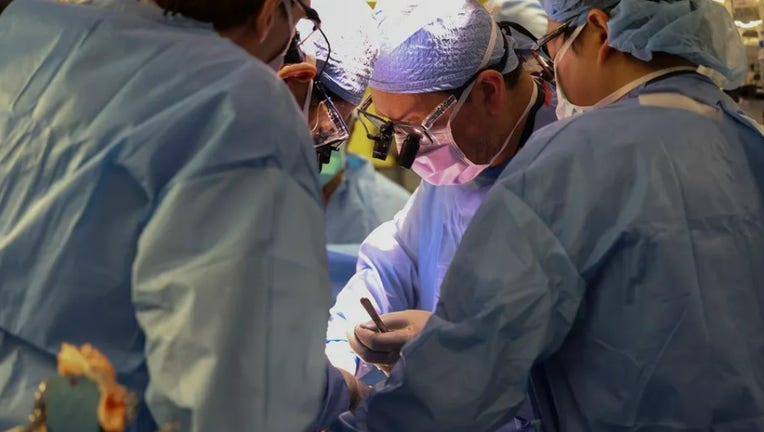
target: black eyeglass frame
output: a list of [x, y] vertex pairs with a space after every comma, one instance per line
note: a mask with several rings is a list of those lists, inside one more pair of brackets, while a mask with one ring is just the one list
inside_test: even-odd
[[575, 28], [572, 24], [572, 19], [563, 23], [555, 29], [551, 31], [537, 39], [535, 46], [531, 50], [536, 53], [540, 51], [544, 53], [547, 57], [551, 59], [547, 46], [549, 42], [564, 34], [568, 29]]

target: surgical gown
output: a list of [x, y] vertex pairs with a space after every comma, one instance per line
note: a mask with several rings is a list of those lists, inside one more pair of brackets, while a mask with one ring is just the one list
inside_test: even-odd
[[[327, 334], [327, 354], [334, 365], [361, 376], [370, 370], [365, 364], [357, 371], [357, 359], [347, 341], [346, 331], [370, 318], [359, 302], [361, 297], [370, 297], [380, 313], [412, 309], [435, 310], [439, 296], [441, 282], [467, 226], [503, 168], [495, 167], [485, 171], [473, 181], [464, 185], [436, 186], [422, 182], [403, 209], [394, 219], [380, 226], [361, 245], [356, 273], [340, 293], [332, 309]], [[538, 98], [522, 139], [527, 139], [531, 132], [549, 123], [553, 117], [554, 109], [551, 105], [551, 89], [539, 84]]]
[[323, 349], [329, 295], [322, 210], [312, 140], [288, 90], [267, 67], [205, 25], [178, 17], [164, 17], [159, 7], [135, 1], [97, 0], [75, 4], [49, 0], [16, 0], [0, 16], [0, 370], [0, 431], [27, 420], [39, 382], [56, 373], [56, 356], [62, 342], [94, 344], [112, 360], [120, 380], [142, 398], [139, 413], [130, 430], [153, 431], [156, 424], [177, 420], [182, 431], [306, 430], [318, 414], [327, 374]]
[[337, 189], [330, 198], [326, 210], [326, 219], [327, 241], [331, 244], [359, 244], [376, 228], [383, 223], [393, 219], [396, 213], [403, 208], [410, 195], [406, 190], [376, 171], [371, 163], [361, 156], [349, 153], [345, 162], [344, 178]]
[[558, 419], [563, 431], [764, 431], [764, 137], [727, 96], [705, 78], [693, 72], [669, 76], [636, 89], [622, 101], [566, 120], [539, 131], [507, 168], [468, 229], [444, 281], [438, 310], [418, 338], [404, 348], [402, 357], [384, 388], [373, 393], [354, 415], [344, 414], [337, 430], [400, 431], [489, 431], [509, 416], [523, 402], [530, 369], [535, 363], [543, 366]]

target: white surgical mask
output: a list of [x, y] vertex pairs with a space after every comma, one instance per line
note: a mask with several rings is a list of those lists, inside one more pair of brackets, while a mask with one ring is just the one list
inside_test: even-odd
[[556, 112], [557, 118], [561, 120], [593, 109], [611, 104], [618, 101], [638, 87], [648, 82], [665, 75], [676, 72], [683, 71], [693, 71], [697, 68], [682, 66], [663, 69], [644, 76], [625, 85], [618, 89], [595, 104], [590, 106], [582, 106], [576, 105], [569, 101], [564, 92], [558, 71], [558, 65], [570, 48], [575, 40], [582, 31], [585, 25], [577, 28], [569, 39], [565, 41], [557, 55], [554, 62], [554, 69], [556, 80], [557, 104]]
[[269, 61], [268, 65], [274, 72], [278, 72], [282, 68], [286, 54], [289, 48], [289, 46], [296, 32], [295, 25], [293, 18], [291, 0], [282, 0], [282, 4], [285, 10], [287, 16], [287, 20], [290, 30], [290, 35], [282, 51]]
[[565, 94], [558, 71], [558, 65], [564, 56], [569, 50], [575, 40], [582, 31], [585, 26], [579, 26], [574, 32], [571, 37], [566, 40], [554, 60], [553, 64], [556, 81], [557, 104], [556, 109], [556, 115], [558, 119], [563, 119], [571, 117], [576, 114], [592, 109], [592, 107], [580, 106], [571, 103]]
[[277, 72], [282, 68], [284, 59], [284, 55], [283, 54], [276, 57], [268, 63], [269, 68], [273, 70], [275, 72]]
[[[504, 153], [518, 127], [531, 110], [538, 96], [538, 87], [534, 84], [533, 92], [526, 108], [517, 121], [501, 147], [491, 158], [487, 163], [479, 164], [472, 161], [463, 153], [454, 140], [451, 123], [466, 100], [474, 85], [474, 81], [463, 93], [449, 118], [447, 125], [443, 128], [438, 130], [431, 130], [432, 143], [422, 144], [412, 165], [411, 169], [425, 181], [434, 185], [458, 185], [467, 183], [473, 180], [486, 169], [494, 164]], [[400, 150], [404, 137], [395, 136]]]

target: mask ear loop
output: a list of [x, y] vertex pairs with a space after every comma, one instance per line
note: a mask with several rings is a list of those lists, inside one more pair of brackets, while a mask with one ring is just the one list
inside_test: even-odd
[[[498, 28], [498, 26], [495, 20], [491, 20], [492, 27], [491, 28], [491, 37], [487, 48], [479, 66], [477, 74], [478, 74], [487, 66], [489, 62], [497, 41], [498, 35], [502, 35], [504, 37], [502, 32]], [[449, 124], [456, 116], [468, 98], [475, 84], [475, 76], [470, 83], [460, 95], [448, 120]], [[504, 59], [504, 63], [506, 63], [506, 59], [508, 55], [507, 51], [508, 47], [506, 43], [506, 39], [504, 39], [505, 45], [505, 52], [502, 58]]]
[[289, 38], [281, 50], [276, 53], [267, 63], [270, 64], [280, 58], [281, 58], [281, 65], [279, 68], [283, 65], [284, 59], [289, 50], [296, 33], [296, 29], [295, 24], [293, 20], [293, 15], [290, 0], [281, 0], [281, 4], [284, 8], [288, 23], [290, 34]]

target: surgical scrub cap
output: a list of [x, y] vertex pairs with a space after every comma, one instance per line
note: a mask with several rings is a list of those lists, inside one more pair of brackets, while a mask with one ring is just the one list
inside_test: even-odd
[[488, 0], [485, 4], [487, 10], [493, 11], [496, 21], [509, 21], [519, 24], [531, 32], [534, 36], [539, 37], [543, 36], [547, 30], [547, 17], [546, 13], [537, 0]]
[[[390, 93], [423, 93], [456, 89], [462, 86], [483, 67], [497, 64], [503, 57], [505, 52], [504, 36], [486, 9], [477, 0], [379, 0], [374, 11], [380, 35], [379, 53], [370, 84], [371, 88]], [[508, 56], [502, 72], [507, 73], [515, 69], [520, 63], [515, 51], [515, 40], [507, 38]], [[493, 38], [492, 52], [486, 53]]]
[[724, 6], [711, 0], [555, 0], [539, 0], [550, 18], [558, 22], [570, 21], [577, 26], [584, 24], [589, 11], [594, 8], [605, 9], [615, 6], [610, 14], [609, 27], [609, 45], [615, 49], [628, 53], [643, 61], [651, 61], [654, 52], [663, 52], [679, 56], [693, 63], [715, 71], [718, 78], [717, 83], [726, 88], [734, 88], [740, 85], [746, 74], [746, 57], [744, 45], [732, 18]]
[[[346, 101], [356, 105], [360, 104], [368, 85], [377, 51], [376, 25], [370, 7], [365, 0], [313, 0], [311, 5], [319, 14], [322, 22], [321, 27], [325, 34], [326, 39], [318, 32], [313, 33], [302, 47], [305, 53], [315, 55], [317, 62], [316, 67], [319, 72], [326, 65], [320, 80], [329, 90]], [[312, 33], [312, 23], [303, 19], [298, 26], [298, 31], [304, 36]], [[327, 63], [328, 48], [326, 40], [328, 39], [331, 49], [331, 57]]]

